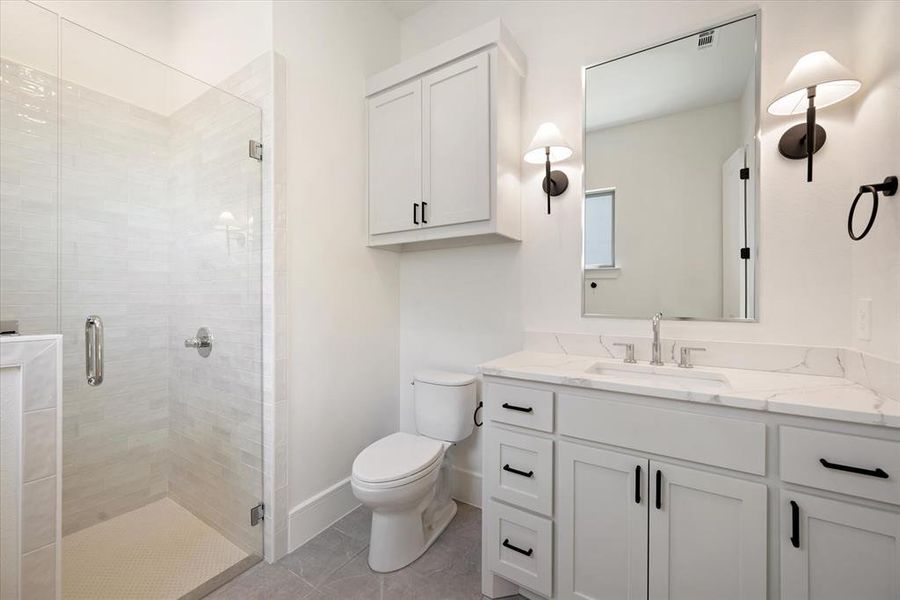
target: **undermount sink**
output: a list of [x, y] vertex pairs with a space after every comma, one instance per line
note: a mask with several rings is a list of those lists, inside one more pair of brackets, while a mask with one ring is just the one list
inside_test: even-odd
[[643, 381], [650, 384], [683, 386], [687, 385], [720, 388], [730, 387], [728, 380], [725, 376], [719, 373], [692, 368], [684, 369], [673, 366], [658, 366], [634, 364], [627, 364], [615, 365], [603, 362], [598, 362], [588, 368], [587, 372], [598, 375], [611, 377], [628, 379], [636, 382]]

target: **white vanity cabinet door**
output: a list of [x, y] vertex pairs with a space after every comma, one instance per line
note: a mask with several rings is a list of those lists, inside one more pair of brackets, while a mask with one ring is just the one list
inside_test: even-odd
[[562, 442], [559, 446], [558, 474], [559, 503], [558, 512], [558, 598], [565, 600], [645, 600], [647, 596], [647, 520], [648, 490], [647, 481], [648, 461], [638, 457]]
[[491, 219], [490, 95], [489, 54], [483, 53], [453, 63], [422, 78], [423, 112], [423, 172], [424, 200], [426, 204], [423, 227], [435, 227]]
[[[422, 155], [421, 82], [418, 80], [387, 91], [368, 100], [368, 192], [369, 234], [379, 234], [417, 229], [416, 221], [421, 222], [421, 159]], [[418, 212], [414, 219], [414, 208]]]
[[[900, 596], [900, 514], [788, 491], [783, 491], [781, 498], [781, 580], [782, 600], [897, 600]], [[797, 514], [796, 538], [794, 538], [794, 510]], [[796, 502], [796, 509], [790, 504]]]
[[650, 461], [649, 528], [649, 600], [766, 600], [767, 521], [766, 516], [767, 489], [765, 485], [659, 462]]

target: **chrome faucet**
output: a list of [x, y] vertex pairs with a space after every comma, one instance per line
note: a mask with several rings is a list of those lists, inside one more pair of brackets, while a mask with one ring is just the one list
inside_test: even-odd
[[661, 353], [660, 330], [660, 321], [663, 313], [659, 312], [652, 317], [652, 332], [653, 336], [651, 352], [651, 358], [650, 365], [662, 365], [664, 364], [661, 358], [662, 352]]

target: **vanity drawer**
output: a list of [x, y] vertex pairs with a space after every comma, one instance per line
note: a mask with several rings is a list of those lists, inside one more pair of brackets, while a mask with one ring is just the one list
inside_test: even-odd
[[548, 516], [552, 516], [553, 494], [553, 444], [552, 440], [502, 430], [495, 427], [487, 427], [484, 474], [488, 492], [490, 496]]
[[488, 568], [498, 575], [548, 597], [552, 594], [552, 524], [550, 520], [530, 514], [494, 501], [490, 501], [486, 515], [487, 519], [483, 551], [488, 553]]
[[896, 442], [793, 427], [781, 426], [780, 431], [780, 477], [784, 481], [900, 505], [900, 442]]
[[519, 386], [495, 383], [491, 382], [487, 384], [485, 407], [487, 418], [491, 420], [543, 431], [552, 432], [554, 424], [553, 391], [535, 389]]
[[563, 394], [558, 397], [558, 427], [561, 434], [612, 445], [760, 475], [765, 475], [766, 441], [766, 429], [763, 423], [689, 412], [681, 409], [672, 410], [633, 403], [642, 397], [610, 392], [597, 392], [591, 397]]

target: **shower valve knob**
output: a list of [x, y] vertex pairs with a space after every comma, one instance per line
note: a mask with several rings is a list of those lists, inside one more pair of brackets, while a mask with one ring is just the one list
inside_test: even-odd
[[210, 355], [213, 343], [213, 338], [208, 329], [204, 327], [198, 329], [196, 336], [184, 340], [184, 344], [186, 348], [196, 348], [201, 356], [205, 358]]

